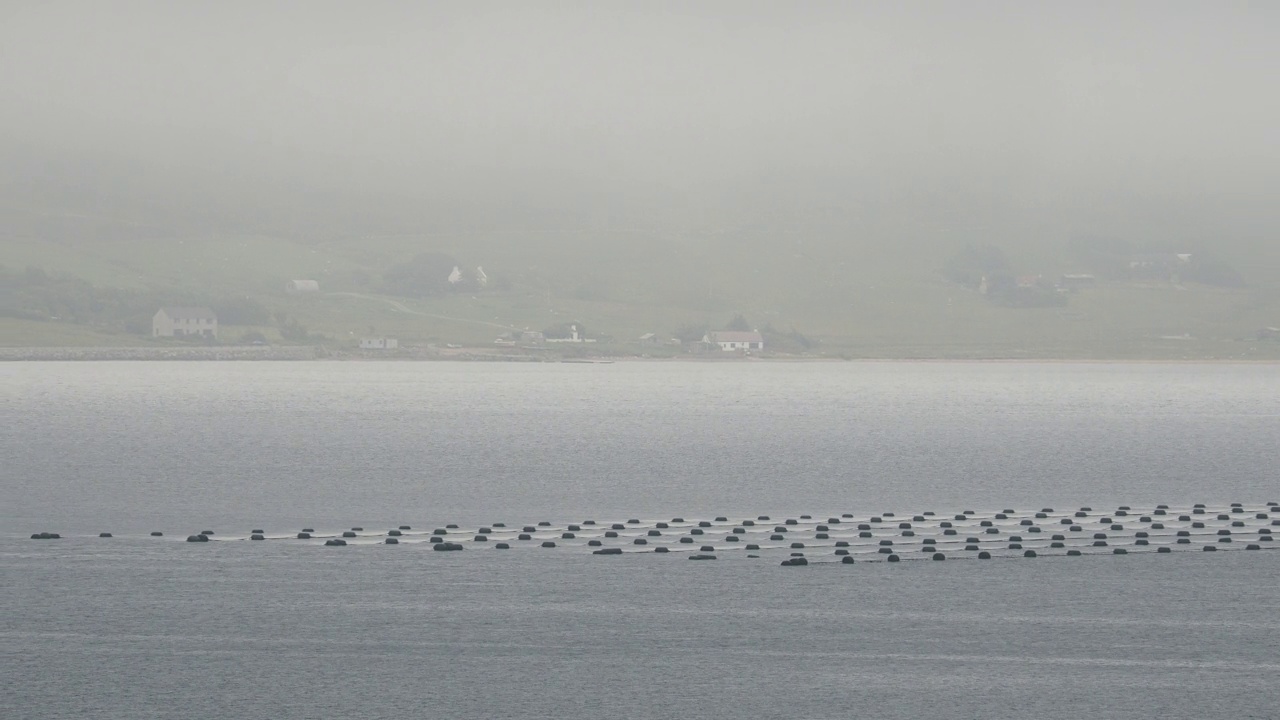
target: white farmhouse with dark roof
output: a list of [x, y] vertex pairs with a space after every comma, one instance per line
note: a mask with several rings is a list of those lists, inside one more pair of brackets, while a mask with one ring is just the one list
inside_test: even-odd
[[721, 351], [755, 350], [763, 350], [763, 337], [759, 332], [729, 331], [713, 331], [704, 336], [704, 342], [710, 344], [718, 346]]
[[185, 307], [171, 306], [161, 308], [153, 317], [153, 337], [180, 337], [194, 335], [217, 338], [217, 318], [215, 313], [207, 307]]

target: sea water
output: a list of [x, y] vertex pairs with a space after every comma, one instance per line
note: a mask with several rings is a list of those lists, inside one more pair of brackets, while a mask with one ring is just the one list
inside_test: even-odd
[[[610, 365], [423, 363], [192, 363], [12, 363], [0, 366], [3, 432], [0, 438], [1, 716], [8, 718], [373, 717], [745, 717], [1275, 717], [1280, 663], [1280, 553], [1235, 551], [970, 561], [835, 564], [830, 548], [805, 550], [815, 563], [798, 569], [718, 543], [715, 562], [687, 562], [687, 553], [592, 556], [578, 540], [501, 551], [469, 539], [480, 524], [524, 525], [671, 520], [857, 516], [1029, 510], [1245, 504], [1279, 500], [1280, 372], [1268, 365], [932, 363], [617, 363]], [[464, 552], [436, 553], [420, 534], [450, 523], [468, 533]], [[327, 538], [351, 527], [366, 528], [346, 548], [293, 539], [304, 526]], [[382, 545], [385, 530], [410, 525], [402, 545]], [[212, 543], [184, 542], [203, 528], [215, 531]], [[59, 532], [61, 540], [30, 540], [39, 531]], [[250, 528], [275, 539], [248, 542]]]

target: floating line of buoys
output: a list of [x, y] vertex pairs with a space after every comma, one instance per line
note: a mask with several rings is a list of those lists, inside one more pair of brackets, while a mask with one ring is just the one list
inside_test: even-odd
[[[1280, 506], [1269, 504], [1214, 506], [1200, 503], [1177, 510], [1164, 505], [1135, 509], [1126, 505], [1096, 513], [1090, 507], [1059, 512], [1047, 507], [1037, 511], [1005, 509], [941, 514], [931, 511], [856, 516], [852, 513], [801, 514], [780, 518], [775, 525], [766, 514], [750, 518], [715, 515], [714, 519], [673, 517], [670, 522], [630, 518], [620, 522], [585, 520], [578, 522], [539, 521], [532, 525], [507, 525], [498, 521], [485, 526], [450, 523], [433, 531], [427, 544], [438, 550], [460, 550], [466, 547], [509, 550], [517, 541], [561, 552], [590, 552], [603, 555], [683, 553], [686, 558], [749, 557], [776, 556], [789, 567], [856, 562], [1036, 558], [1204, 552], [1260, 551], [1274, 548], [1273, 528], [1280, 525]], [[295, 538], [339, 547], [363, 535], [365, 528], [356, 526], [316, 537], [313, 528], [304, 528]], [[426, 540], [427, 533], [410, 533], [408, 524], [380, 532], [384, 545], [416, 545]], [[210, 542], [215, 531], [205, 530], [186, 539], [190, 542]], [[270, 537], [260, 528], [253, 529], [247, 539], [259, 541]], [[58, 538], [56, 533], [35, 533], [32, 539]], [[95, 535], [109, 539], [113, 533], [103, 532]], [[152, 537], [164, 537], [160, 531], [151, 531]]]

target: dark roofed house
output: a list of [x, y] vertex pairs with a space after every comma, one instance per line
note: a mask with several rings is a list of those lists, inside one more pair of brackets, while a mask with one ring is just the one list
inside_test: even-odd
[[763, 337], [759, 332], [729, 331], [713, 331], [704, 336], [704, 342], [718, 347], [722, 351], [738, 351], [763, 350]]
[[180, 337], [194, 335], [217, 338], [217, 315], [208, 307], [190, 307], [170, 306], [160, 308], [153, 318], [153, 337]]

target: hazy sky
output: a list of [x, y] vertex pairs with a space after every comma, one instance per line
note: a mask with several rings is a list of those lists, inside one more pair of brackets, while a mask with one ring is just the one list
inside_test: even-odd
[[384, 196], [385, 208], [445, 197], [475, 209], [520, 204], [591, 215], [604, 205], [632, 215], [668, 212], [674, 222], [782, 209], [844, 212], [877, 205], [913, 208], [964, 223], [968, 207], [985, 223], [994, 215], [1149, 212], [1154, 209], [1274, 228], [1273, 199], [1280, 190], [1280, 3], [1210, 2], [554, 2], [74, 2], [5, 0], [0, 6], [0, 141], [10, 186], [57, 188], [59, 183], [174, 189], [189, 186], [214, 204], [251, 186], [287, 194], [299, 208], [313, 198]]

